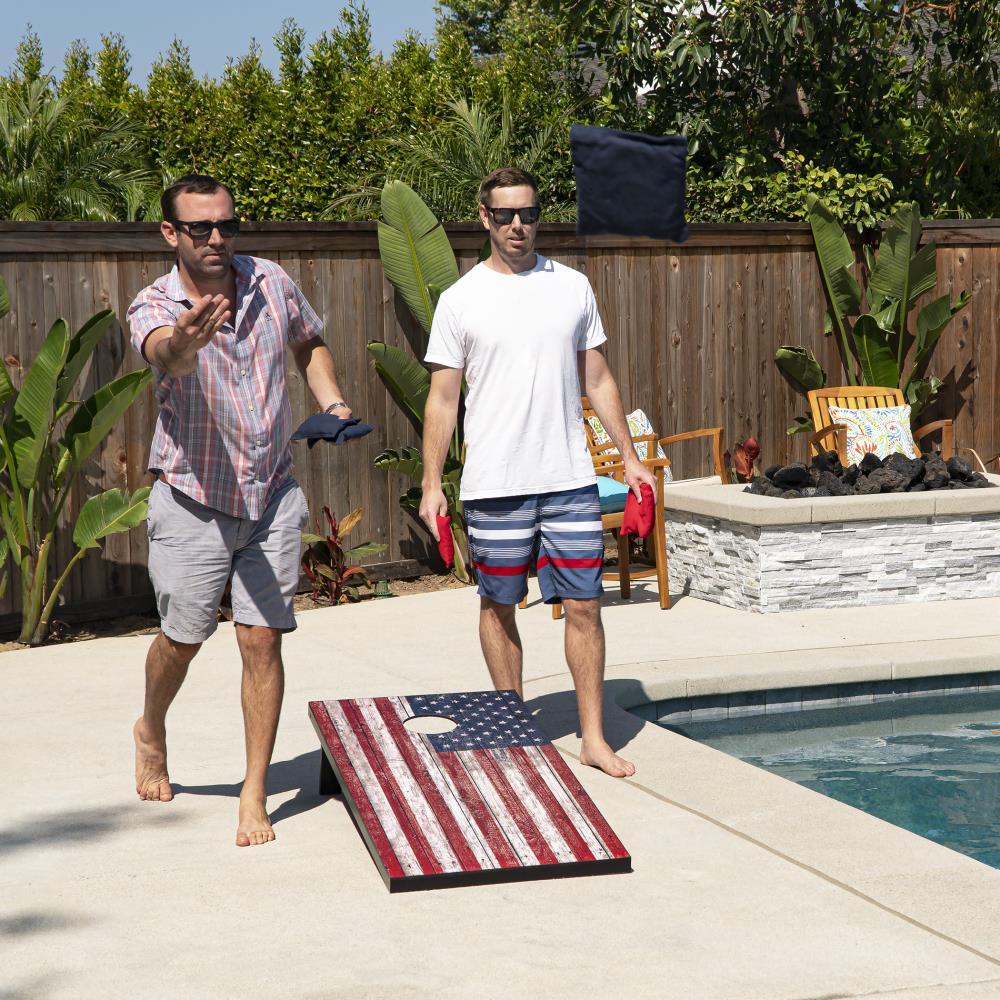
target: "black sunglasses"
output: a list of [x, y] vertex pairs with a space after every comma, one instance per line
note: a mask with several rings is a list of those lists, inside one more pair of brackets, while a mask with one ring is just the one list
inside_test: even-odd
[[222, 238], [231, 238], [237, 236], [240, 230], [240, 220], [235, 218], [216, 221], [205, 220], [185, 221], [174, 219], [169, 220], [174, 227], [188, 233], [192, 238], [201, 239], [210, 237], [213, 231], [217, 228]]
[[486, 210], [497, 225], [506, 226], [512, 223], [515, 215], [519, 216], [522, 224], [527, 225], [532, 225], [538, 222], [540, 215], [540, 206], [530, 206], [519, 208], [493, 208], [484, 204]]

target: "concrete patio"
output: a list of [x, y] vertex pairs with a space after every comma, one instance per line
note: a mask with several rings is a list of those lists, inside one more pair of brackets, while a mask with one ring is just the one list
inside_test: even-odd
[[450, 591], [306, 613], [286, 643], [287, 692], [270, 781], [277, 843], [250, 850], [233, 847], [242, 751], [238, 658], [231, 626], [223, 626], [203, 650], [170, 717], [171, 771], [178, 796], [169, 804], [138, 802], [132, 784], [131, 723], [139, 710], [147, 636], [97, 640], [0, 656], [0, 998], [214, 998], [250, 995], [357, 1000], [610, 997], [691, 1000], [809, 1000], [857, 997], [908, 1000], [979, 1000], [1000, 997], [1000, 872], [656, 726], [623, 709], [652, 699], [1000, 668], [1000, 599], [756, 615], [682, 597], [665, 613], [640, 586], [630, 606], [608, 593], [608, 735], [639, 767], [634, 779], [619, 782], [576, 765], [577, 740], [571, 690], [562, 658], [562, 627], [537, 603], [518, 615], [527, 651], [525, 697], [633, 855], [633, 874], [388, 895], [342, 801], [317, 797], [318, 749], [305, 709], [308, 699], [480, 689], [489, 685], [476, 638], [474, 591]]

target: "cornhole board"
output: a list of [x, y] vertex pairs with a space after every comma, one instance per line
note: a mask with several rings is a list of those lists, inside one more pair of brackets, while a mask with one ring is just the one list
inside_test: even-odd
[[[631, 857], [557, 750], [534, 724], [517, 693], [509, 690], [418, 696], [367, 698], [309, 702], [309, 714], [321, 744], [320, 794], [342, 794], [389, 891], [628, 871]], [[437, 716], [453, 720], [457, 727], [444, 734], [415, 733], [404, 725], [406, 719]]]

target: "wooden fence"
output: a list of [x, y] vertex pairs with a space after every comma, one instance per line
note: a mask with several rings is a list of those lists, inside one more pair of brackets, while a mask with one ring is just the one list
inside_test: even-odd
[[[569, 226], [542, 226], [537, 245], [542, 252], [585, 272], [593, 284], [609, 338], [608, 354], [628, 408], [642, 407], [662, 434], [716, 424], [725, 427], [727, 444], [752, 434], [761, 440], [764, 464], [806, 455], [804, 437], [788, 439], [784, 430], [804, 406], [778, 374], [772, 359], [779, 344], [801, 344], [814, 350], [833, 380], [841, 369], [835, 341], [821, 334], [825, 303], [807, 225], [692, 226], [690, 240], [682, 246], [628, 238], [579, 238]], [[396, 500], [409, 483], [374, 470], [373, 459], [384, 447], [418, 443], [410, 425], [388, 397], [364, 349], [370, 339], [421, 349], [423, 334], [383, 276], [373, 224], [274, 224], [246, 225], [239, 251], [277, 260], [300, 286], [322, 317], [346, 395], [356, 413], [377, 427], [367, 439], [343, 448], [293, 446], [297, 473], [315, 515], [327, 503], [339, 516], [360, 505], [367, 513], [354, 538], [386, 542], [385, 560], [430, 561], [427, 536]], [[111, 307], [122, 320], [135, 293], [171, 267], [172, 260], [153, 224], [0, 224], [0, 270], [11, 292], [12, 313], [0, 323], [0, 349], [16, 385], [52, 322], [62, 315], [74, 329], [95, 311]], [[928, 223], [924, 234], [938, 243], [938, 294], [968, 289], [973, 301], [944, 334], [932, 369], [947, 383], [929, 416], [956, 416], [958, 444], [973, 447], [986, 459], [1000, 449], [1000, 220], [962, 223]], [[66, 602], [76, 607], [112, 600], [119, 609], [149, 598], [144, 528], [108, 538], [103, 551], [90, 554], [65, 590]], [[133, 489], [149, 481], [145, 465], [157, 408], [150, 392], [145, 393], [95, 457], [73, 509], [90, 493], [120, 485]], [[88, 389], [141, 364], [120, 327], [102, 343], [85, 378]], [[463, 271], [474, 264], [484, 236], [475, 225], [448, 226]], [[683, 445], [672, 457], [679, 476], [700, 475], [708, 470], [708, 453], [699, 445]], [[290, 366], [290, 388], [296, 420], [313, 411], [298, 372]], [[72, 549], [66, 533], [58, 540], [57, 561], [62, 563]], [[13, 585], [0, 614], [16, 611], [19, 598]]]

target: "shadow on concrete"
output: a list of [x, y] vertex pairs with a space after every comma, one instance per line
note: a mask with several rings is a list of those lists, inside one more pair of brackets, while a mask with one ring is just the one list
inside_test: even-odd
[[[270, 814], [271, 823], [275, 824], [323, 804], [330, 796], [319, 796], [318, 785], [320, 766], [320, 751], [316, 749], [289, 760], [273, 762], [269, 767], [267, 790], [269, 795], [278, 794], [294, 790], [296, 794], [293, 798], [283, 803]], [[188, 785], [173, 783], [175, 795], [201, 795], [231, 797], [239, 797], [242, 781], [209, 785]]]
[[[88, 841], [111, 835], [126, 827], [134, 824], [136, 815], [136, 805], [99, 809], [82, 809], [59, 813], [49, 814], [20, 822], [5, 830], [0, 830], [0, 856], [24, 849], [67, 843], [77, 846]], [[160, 813], [154, 815], [150, 811], [143, 820], [163, 824], [177, 822], [183, 818], [180, 814]]]
[[[644, 721], [631, 713], [618, 707], [622, 705], [633, 706], [648, 701], [640, 682], [632, 678], [611, 679], [605, 683], [605, 706], [604, 717], [605, 737], [614, 751], [619, 751], [629, 743], [645, 725]], [[573, 734], [580, 736], [575, 691], [571, 689], [538, 696], [527, 700], [526, 706], [541, 729], [552, 740]]]
[[10, 939], [45, 932], [57, 931], [81, 927], [95, 922], [93, 918], [74, 914], [37, 911], [26, 911], [21, 913], [0, 917], [0, 938]]
[[23, 980], [19, 985], [0, 985], [0, 1000], [40, 1000], [51, 995], [59, 979], [54, 973], [45, 973]]

